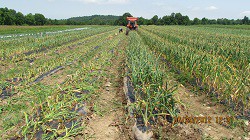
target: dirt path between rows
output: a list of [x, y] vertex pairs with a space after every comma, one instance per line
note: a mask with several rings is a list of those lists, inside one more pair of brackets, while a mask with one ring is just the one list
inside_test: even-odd
[[124, 121], [126, 117], [126, 112], [124, 107], [126, 104], [126, 102], [123, 91], [123, 76], [122, 78], [124, 63], [124, 50], [121, 48], [125, 45], [124, 42], [123, 40], [120, 45], [116, 48], [114, 50], [115, 57], [111, 59], [111, 61], [112, 65], [106, 69], [108, 74], [105, 80], [103, 87], [100, 88], [100, 94], [96, 101], [94, 106], [97, 108], [89, 121], [89, 123], [87, 127], [87, 134], [91, 135], [92, 139], [99, 140], [107, 140], [128, 139], [126, 135], [123, 133]]
[[120, 131], [118, 125], [119, 127], [119, 120], [118, 116], [122, 116], [123, 112], [121, 106], [118, 105], [120, 104], [115, 104], [121, 102], [116, 97], [117, 91], [117, 89], [112, 85], [114, 85], [113, 81], [112, 84], [109, 78], [105, 84], [105, 88], [100, 92], [102, 92], [99, 98], [96, 102], [95, 106], [97, 106], [98, 113], [97, 114], [93, 114], [89, 124], [88, 125], [87, 131], [94, 139], [99, 140], [104, 140], [102, 139], [108, 140], [112, 140], [119, 139], [120, 135]]

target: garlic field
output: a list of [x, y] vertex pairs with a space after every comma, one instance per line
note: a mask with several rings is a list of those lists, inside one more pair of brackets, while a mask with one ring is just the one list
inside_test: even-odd
[[[55, 26], [55, 29], [39, 29], [12, 27], [5, 29], [0, 29], [0, 133], [3, 139], [130, 139], [144, 137], [155, 139], [177, 138], [175, 134], [179, 134], [181, 139], [189, 138], [194, 139], [215, 138], [249, 138], [250, 101], [250, 27], [216, 26], [141, 26], [138, 31], [131, 31], [127, 37], [124, 33], [118, 33], [119, 26], [77, 26], [61, 27]], [[186, 123], [187, 128], [180, 124], [173, 124], [174, 119], [181, 115], [201, 116], [232, 116], [236, 119], [229, 124], [213, 124], [214, 129], [208, 131], [209, 124], [193, 124], [195, 128]], [[134, 123], [137, 130], [144, 132], [144, 136], [137, 135], [132, 129]], [[202, 107], [202, 105], [215, 112], [210, 111], [206, 114]], [[13, 34], [13, 30], [17, 30], [19, 34]], [[188, 98], [183, 96], [190, 93]], [[203, 96], [202, 100], [195, 100]], [[30, 29], [34, 32], [25, 31]], [[216, 131], [217, 127], [221, 132]], [[232, 135], [227, 135], [228, 131]]]

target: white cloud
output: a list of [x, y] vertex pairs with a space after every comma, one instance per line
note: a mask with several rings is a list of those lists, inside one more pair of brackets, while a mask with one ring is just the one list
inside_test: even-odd
[[74, 1], [78, 1], [86, 3], [97, 4], [125, 4], [129, 2], [131, 0], [71, 0]]
[[217, 10], [218, 8], [214, 6], [211, 6], [204, 8], [209, 11]]
[[250, 11], [243, 11], [245, 12], [241, 12], [240, 15], [241, 17], [246, 16], [250, 17]]

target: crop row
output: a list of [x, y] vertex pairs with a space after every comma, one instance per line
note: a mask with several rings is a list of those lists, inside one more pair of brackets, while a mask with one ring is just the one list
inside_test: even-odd
[[114, 27], [110, 27], [106, 26], [108, 27], [102, 27], [90, 28], [86, 30], [78, 31], [66, 32], [58, 34], [52, 34], [44, 36], [39, 37], [33, 36], [35, 37], [28, 37], [18, 38], [6, 40], [0, 40], [1, 45], [0, 49], [3, 50], [0, 55], [1, 60], [2, 59], [7, 59], [11, 57], [17, 57], [17, 56], [30, 51], [42, 49], [43, 48], [47, 48], [60, 46], [66, 43], [75, 41], [91, 35], [94, 35], [98, 33], [105, 32], [109, 30], [114, 29]]
[[[15, 94], [23, 94], [22, 89], [30, 85], [31, 83], [39, 81], [39, 79], [42, 79], [41, 76], [46, 76], [47, 72], [59, 67], [66, 67], [71, 64], [80, 61], [79, 59], [85, 55], [89, 57], [89, 53], [94, 49], [99, 47], [96, 46], [102, 44], [107, 41], [107, 35], [108, 35], [115, 32], [113, 31], [111, 32], [107, 32], [103, 34], [98, 34], [97, 36], [93, 36], [89, 38], [85, 38], [83, 41], [91, 40], [91, 42], [86, 42], [85, 44], [81, 44], [77, 43], [79, 45], [76, 47], [73, 48], [75, 49], [70, 49], [66, 51], [62, 51], [61, 53], [57, 54], [56, 54], [52, 51], [48, 52], [48, 54], [37, 59], [31, 64], [27, 61], [10, 69], [4, 73], [1, 77], [1, 83], [0, 81], [1, 89], [0, 87], [1, 96], [4, 98], [11, 96]], [[14, 83], [12, 79], [19, 79], [19, 81], [15, 82]]]
[[196, 26], [191, 26], [188, 28], [192, 29], [202, 31], [214, 33], [231, 34], [239, 35], [244, 36], [249, 36], [250, 34], [250, 27], [247, 25], [233, 25], [229, 26], [231, 25], [226, 26], [220, 25], [216, 25], [210, 26], [212, 25], [198, 25]]
[[[84, 54], [84, 52], [88, 50], [91, 45], [97, 44], [104, 41], [106, 37], [110, 32], [105, 33], [97, 35], [89, 38], [87, 37], [79, 41], [84, 43], [74, 43], [63, 45], [58, 48], [57, 49], [57, 53], [55, 53], [55, 49], [49, 50], [46, 54], [40, 53], [34, 54], [30, 56], [33, 57], [33, 62], [27, 61], [23, 61], [23, 62], [19, 64], [15, 63], [15, 66], [14, 66], [7, 71], [1, 75], [1, 79], [10, 79], [16, 77], [18, 77], [24, 79], [31, 79], [28, 82], [34, 78], [41, 74], [54, 68], [61, 65], [65, 65], [83, 54]], [[65, 49], [69, 47], [69, 45], [74, 47], [74, 48], [64, 51]], [[78, 50], [82, 48], [80, 47], [85, 47], [85, 50], [80, 51]], [[22, 58], [25, 59], [29, 59], [26, 57]]]
[[[1, 35], [5, 35], [22, 34], [28, 34], [35, 33], [46, 32], [50, 32], [62, 30], [73, 29], [77, 28], [81, 28], [84, 26], [78, 26], [80, 25], [73, 26], [66, 25], [62, 26], [1, 26], [0, 29]], [[85, 26], [83, 27], [87, 27], [89, 26]]]
[[[122, 37], [114, 37], [111, 39], [107, 37], [116, 33], [114, 32], [108, 32], [98, 37], [93, 38], [92, 42], [79, 46], [73, 50], [66, 53], [61, 54], [60, 57], [53, 57], [54, 61], [61, 61], [61, 59], [65, 60], [64, 64], [71, 61], [73, 63], [71, 67], [68, 67], [64, 69], [70, 73], [62, 84], [49, 86], [50, 85], [38, 84], [20, 87], [20, 92], [24, 94], [7, 99], [8, 104], [3, 105], [2, 108], [3, 114], [0, 113], [0, 117], [2, 121], [4, 129], [0, 129], [0, 132], [9, 138], [44, 139], [48, 139], [65, 138], [78, 135], [88, 136], [84, 134], [85, 120], [88, 111], [91, 108], [90, 103], [94, 98], [98, 92], [97, 91], [102, 84], [99, 79], [103, 77], [104, 72], [102, 72], [109, 63], [110, 57], [113, 57], [112, 51], [119, 43]], [[48, 65], [49, 68], [53, 68], [58, 65]], [[47, 65], [45, 62], [40, 65]], [[19, 114], [19, 117], [14, 115]], [[72, 56], [69, 54], [75, 54]]]
[[184, 45], [191, 46], [195, 49], [203, 51], [207, 53], [208, 54], [210, 54], [223, 57], [233, 64], [238, 70], [240, 70], [244, 69], [244, 66], [250, 63], [250, 46], [249, 48], [250, 41], [250, 37], [248, 36], [235, 35], [229, 34], [211, 33], [205, 32], [206, 30], [201, 31], [199, 30], [193, 30], [188, 28], [169, 26], [171, 27], [160, 27], [154, 26], [151, 28], [142, 28], [153, 33], [157, 34], [163, 38], [168, 40], [169, 41], [180, 44]]
[[[250, 67], [249, 63], [242, 65], [243, 69], [239, 71], [226, 57], [216, 54], [207, 53], [207, 52], [201, 49], [196, 49], [194, 45], [180, 43], [179, 41], [172, 41], [168, 39], [168, 33], [163, 34], [163, 32], [159, 30], [149, 31], [144, 29], [139, 32], [143, 39], [146, 44], [150, 46], [152, 50], [154, 50], [163, 56], [167, 61], [173, 65], [178, 72], [183, 77], [182, 81], [183, 80], [194, 83], [202, 89], [206, 90], [210, 93], [214, 93], [217, 97], [219, 101], [225, 102], [230, 105], [234, 108], [235, 107], [243, 113], [247, 113], [243, 111], [249, 110], [249, 87], [250, 81], [249, 79]], [[246, 62], [247, 61], [243, 55], [242, 61]], [[224, 41], [217, 40], [219, 43]], [[154, 32], [159, 32], [159, 35]], [[186, 40], [190, 38], [187, 36]], [[206, 38], [205, 34], [203, 38]]]
[[173, 96], [172, 97], [173, 92], [167, 89], [168, 88], [164, 80], [164, 74], [161, 70], [159, 63], [157, 62], [159, 58], [155, 57], [147, 48], [148, 48], [143, 42], [139, 35], [135, 32], [131, 32], [129, 36], [129, 43], [126, 49], [126, 55], [127, 59], [126, 61], [128, 72], [128, 76], [132, 84], [133, 90], [134, 88], [134, 93], [135, 101], [132, 106], [135, 112], [135, 114], [138, 119], [143, 118], [143, 123], [147, 125], [152, 124], [157, 117], [161, 116], [165, 118], [167, 117], [170, 118], [176, 115]]

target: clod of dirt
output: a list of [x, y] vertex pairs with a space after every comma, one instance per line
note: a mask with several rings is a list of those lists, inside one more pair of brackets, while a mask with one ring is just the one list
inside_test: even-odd
[[248, 126], [249, 126], [249, 121], [245, 121], [245, 125]]
[[105, 85], [105, 87], [110, 87], [111, 85], [110, 81], [109, 83], [108, 81]]
[[112, 85], [110, 84], [112, 83], [108, 82], [105, 84], [106, 90], [107, 91], [111, 90], [108, 88]]
[[106, 87], [106, 91], [110, 91], [108, 87]]
[[151, 131], [147, 133], [147, 132], [144, 133], [138, 129], [137, 125], [135, 124], [132, 128], [133, 134], [135, 139], [138, 140], [150, 140], [153, 135], [153, 131], [152, 133]]

